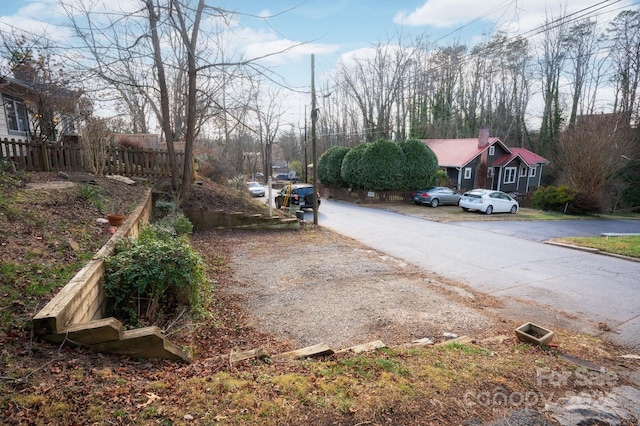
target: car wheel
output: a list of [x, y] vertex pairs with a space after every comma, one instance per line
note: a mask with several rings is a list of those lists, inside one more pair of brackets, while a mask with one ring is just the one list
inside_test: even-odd
[[421, 203], [417, 201], [414, 201], [415, 205], [420, 205]]
[[517, 211], [518, 210], [516, 205], [513, 205], [510, 210], [511, 215], [512, 214], [515, 214]]
[[462, 210], [465, 212], [469, 211], [469, 208], [463, 207], [462, 206]]
[[431, 207], [435, 208], [438, 207], [439, 203], [439, 200], [437, 198], [433, 198], [435, 199], [432, 199], [431, 204], [430, 202]]
[[485, 214], [490, 215], [491, 215], [493, 211], [493, 208], [490, 204], [486, 209]]
[[276, 199], [275, 202], [276, 208], [280, 209], [281, 207], [281, 201], [278, 199]]

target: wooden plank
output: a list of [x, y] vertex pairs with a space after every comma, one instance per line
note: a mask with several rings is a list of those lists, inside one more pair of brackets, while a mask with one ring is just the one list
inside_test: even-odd
[[262, 348], [259, 348], [247, 351], [235, 352], [229, 354], [229, 362], [232, 364], [236, 362], [242, 361], [244, 360], [256, 358], [260, 359], [270, 357], [267, 351]]
[[306, 358], [311, 357], [331, 355], [335, 352], [326, 344], [322, 343], [291, 351], [275, 355], [272, 358], [272, 360], [279, 361], [283, 361]]
[[85, 345], [90, 345], [122, 339], [122, 323], [114, 318], [111, 317], [93, 321], [87, 323], [74, 325], [69, 327], [58, 334], [44, 336], [44, 340], [50, 343], [57, 344], [67, 341], [70, 346]]
[[33, 320], [34, 328], [36, 334], [54, 334], [59, 333], [68, 325], [73, 324], [73, 320], [76, 310], [80, 309], [85, 299], [85, 293], [90, 292], [93, 286], [97, 285], [104, 271], [104, 259], [93, 259], [86, 264], [62, 289], [44, 308], [37, 313]]
[[191, 356], [176, 345], [167, 340], [159, 328], [155, 326], [125, 331], [121, 339], [97, 344], [91, 346], [92, 350], [99, 352], [109, 353], [131, 357], [152, 358], [157, 358], [178, 361], [192, 362]]
[[374, 341], [354, 346], [334, 352], [337, 354], [340, 353], [350, 352], [356, 354], [373, 351], [387, 347], [381, 340], [376, 340]]
[[421, 339], [413, 340], [412, 342], [404, 344], [403, 347], [422, 347], [432, 345], [435, 343], [430, 339], [428, 338], [423, 338]]
[[464, 344], [473, 343], [475, 340], [465, 335], [456, 338], [437, 343], [436, 346], [442, 346], [452, 344]]

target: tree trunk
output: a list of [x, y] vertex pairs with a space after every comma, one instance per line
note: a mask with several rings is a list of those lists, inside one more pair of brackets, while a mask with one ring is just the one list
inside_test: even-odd
[[[170, 111], [168, 91], [164, 66], [162, 58], [160, 41], [157, 28], [157, 24], [159, 19], [154, 8], [153, 0], [146, 0], [146, 4], [149, 14], [149, 22], [154, 53], [154, 59], [160, 93], [160, 102], [162, 119], [161, 126], [165, 136], [169, 158], [172, 177], [172, 187], [174, 191], [179, 191], [179, 174], [173, 138], [173, 131], [170, 118]], [[181, 198], [179, 192], [175, 195], [178, 200]]]

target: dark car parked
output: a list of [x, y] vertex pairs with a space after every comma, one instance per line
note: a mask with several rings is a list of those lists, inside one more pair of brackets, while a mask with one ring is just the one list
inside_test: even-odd
[[462, 195], [449, 188], [445, 187], [430, 187], [432, 188], [421, 190], [416, 190], [411, 192], [411, 197], [415, 204], [427, 204], [434, 208], [440, 205], [458, 205], [461, 196]]
[[297, 183], [299, 179], [296, 177], [290, 177], [289, 174], [280, 173], [282, 174], [277, 174], [273, 179], [279, 182], [284, 181], [288, 182]]
[[[309, 184], [295, 184], [291, 185], [285, 185], [275, 197], [275, 204], [277, 208], [293, 206], [297, 206], [301, 209], [313, 208], [313, 185]], [[321, 202], [319, 193], [317, 196], [318, 200], [318, 208]]]

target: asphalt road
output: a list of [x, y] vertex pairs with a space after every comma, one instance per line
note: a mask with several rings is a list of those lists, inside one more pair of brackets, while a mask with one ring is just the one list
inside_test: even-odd
[[[602, 334], [606, 339], [640, 351], [640, 263], [541, 243], [543, 224], [505, 222], [499, 225], [495, 222], [482, 225], [465, 222], [444, 224], [376, 209], [371, 209], [324, 199], [317, 215], [319, 225], [355, 239], [370, 247], [419, 266], [426, 270], [500, 298], [513, 307], [518, 305], [520, 300], [528, 302], [529, 309], [521, 311], [523, 322], [566, 322], [575, 328], [594, 334], [600, 334], [598, 323], [605, 323], [612, 330]], [[552, 226], [558, 226], [571, 234], [575, 226], [579, 228], [588, 221], [573, 221], [562, 224], [551, 222]], [[313, 212], [305, 212], [305, 220], [312, 220]], [[637, 231], [637, 222], [628, 223]], [[561, 233], [558, 229], [550, 229], [550, 233]], [[618, 230], [605, 232], [631, 232]]]
[[640, 234], [640, 221], [636, 220], [614, 220], [605, 219], [601, 220], [567, 220], [545, 221], [512, 221], [490, 222], [481, 221], [465, 222], [450, 222], [451, 225], [467, 227], [479, 230], [484, 230], [506, 235], [537, 241], [544, 241], [549, 239], [569, 236], [574, 237], [578, 237], [599, 236], [603, 233], [631, 233]]

